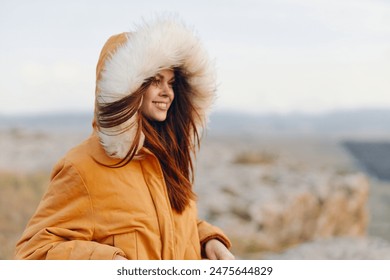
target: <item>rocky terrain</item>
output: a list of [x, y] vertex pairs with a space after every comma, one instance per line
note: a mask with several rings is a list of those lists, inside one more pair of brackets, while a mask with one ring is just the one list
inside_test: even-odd
[[[315, 136], [284, 135], [284, 137], [268, 135], [262, 138], [231, 138], [222, 142], [220, 138], [208, 139], [199, 156], [197, 185], [199, 196], [200, 215], [224, 229], [233, 240], [235, 253], [241, 258], [250, 259], [275, 258], [333, 258], [353, 256], [352, 245], [356, 241], [360, 251], [354, 255], [363, 258], [388, 258], [390, 252], [385, 245], [382, 251], [388, 251], [382, 255], [377, 250], [378, 244], [384, 244], [390, 239], [388, 223], [384, 214], [378, 215], [377, 209], [386, 203], [385, 196], [377, 197], [378, 183], [368, 175], [364, 174], [338, 140], [319, 138]], [[329, 247], [331, 243], [342, 253], [331, 255], [321, 249]], [[378, 233], [378, 225], [382, 225], [382, 232]], [[317, 245], [316, 241], [325, 243], [329, 245]], [[381, 242], [372, 241], [371, 238], [382, 240]], [[303, 249], [298, 249], [302, 244], [306, 244]], [[297, 251], [288, 251], [295, 247]]]

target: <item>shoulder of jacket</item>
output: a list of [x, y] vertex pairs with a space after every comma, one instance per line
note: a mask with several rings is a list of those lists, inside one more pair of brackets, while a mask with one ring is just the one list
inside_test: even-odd
[[72, 168], [76, 169], [78, 173], [89, 166], [94, 162], [88, 151], [87, 144], [88, 140], [87, 140], [70, 149], [61, 159], [57, 161], [53, 168], [51, 177], [53, 177], [62, 170]]

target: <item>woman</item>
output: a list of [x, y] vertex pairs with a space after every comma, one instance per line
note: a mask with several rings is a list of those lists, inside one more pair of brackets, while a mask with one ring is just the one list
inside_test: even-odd
[[102, 49], [97, 66], [97, 75], [93, 132], [88, 139], [70, 151], [57, 163], [52, 172], [50, 185], [37, 210], [17, 244], [15, 258], [21, 259], [234, 259], [229, 250], [231, 243], [220, 229], [198, 219], [194, 194], [192, 190], [193, 174], [192, 158], [199, 144], [199, 136], [206, 123], [208, 110], [213, 101], [215, 93], [215, 79], [212, 65], [198, 39], [182, 24], [172, 19], [161, 19], [151, 23], [146, 23], [133, 33], [124, 33], [110, 37]]

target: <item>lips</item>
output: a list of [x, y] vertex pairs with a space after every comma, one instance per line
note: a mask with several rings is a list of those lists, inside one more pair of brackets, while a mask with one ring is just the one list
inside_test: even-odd
[[168, 104], [164, 102], [153, 102], [153, 104], [155, 104], [157, 108], [165, 110], [168, 108]]

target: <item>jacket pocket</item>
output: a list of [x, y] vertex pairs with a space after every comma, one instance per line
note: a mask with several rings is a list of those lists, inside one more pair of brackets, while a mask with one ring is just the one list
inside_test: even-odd
[[132, 260], [138, 260], [138, 254], [137, 237], [137, 233], [138, 232], [134, 231], [132, 232], [115, 235], [113, 239], [114, 239], [114, 246], [123, 250], [126, 255], [127, 259]]

